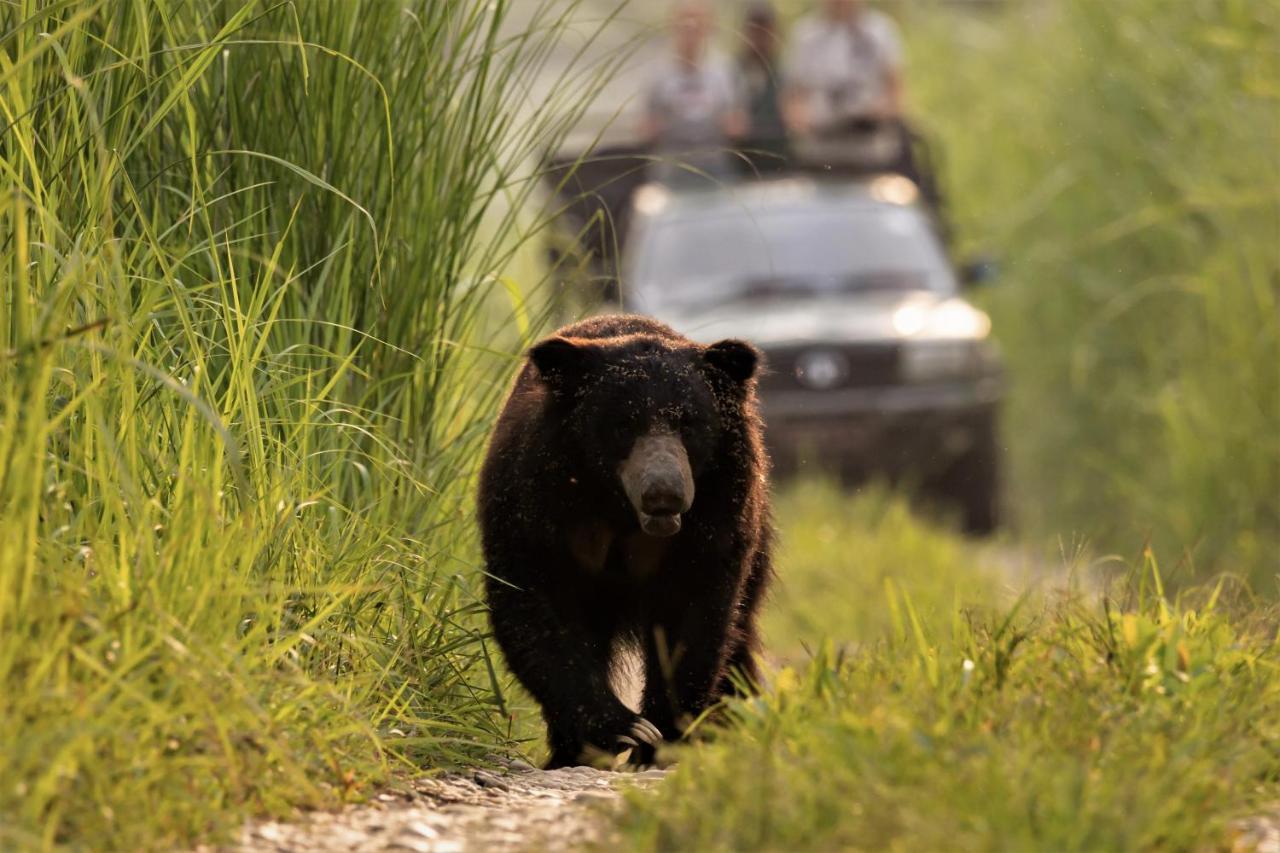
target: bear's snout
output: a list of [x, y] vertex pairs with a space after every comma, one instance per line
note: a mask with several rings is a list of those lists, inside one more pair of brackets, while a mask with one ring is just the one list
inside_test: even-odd
[[663, 537], [674, 535], [681, 529], [681, 515], [691, 507], [694, 495], [694, 484], [686, 450], [678, 435], [666, 432], [654, 432], [637, 439], [631, 451], [619, 468], [619, 475], [625, 492], [637, 516], [642, 530], [648, 535]]
[[646, 478], [641, 493], [641, 511], [650, 515], [669, 515], [680, 514], [687, 509], [681, 481], [676, 471], [665, 471], [654, 476]]

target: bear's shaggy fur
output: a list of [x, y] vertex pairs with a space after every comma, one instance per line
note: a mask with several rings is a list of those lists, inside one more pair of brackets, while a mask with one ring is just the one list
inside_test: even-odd
[[[660, 741], [678, 739], [689, 722], [734, 688], [734, 673], [756, 684], [757, 610], [771, 574], [767, 471], [755, 390], [758, 352], [740, 340], [700, 346], [650, 318], [606, 315], [570, 325], [533, 347], [498, 420], [482, 471], [478, 507], [487, 570], [486, 589], [494, 633], [515, 675], [540, 704], [549, 730], [550, 768], [582, 763], [593, 756], [633, 748], [632, 761], [649, 764]], [[644, 689], [640, 716], [625, 706], [611, 689], [609, 677], [618, 645], [630, 643], [644, 654]]]

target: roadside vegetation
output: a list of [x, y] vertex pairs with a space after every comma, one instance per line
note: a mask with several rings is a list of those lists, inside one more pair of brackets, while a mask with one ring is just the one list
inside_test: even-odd
[[[780, 585], [768, 623], [771, 645], [786, 657], [763, 698], [732, 704], [729, 727], [678, 753], [679, 767], [655, 797], [634, 796], [621, 828], [634, 848], [670, 850], [1085, 850], [1210, 849], [1231, 844], [1235, 821], [1274, 810], [1280, 790], [1280, 613], [1227, 583], [1174, 597], [1163, 588], [1159, 564], [1150, 553], [1104, 599], [1078, 585], [1009, 600], [1006, 583], [977, 547], [913, 520], [901, 502], [878, 496], [852, 500], [828, 486], [810, 483], [784, 493], [777, 513], [784, 536], [779, 563]], [[792, 645], [807, 637], [807, 655], [793, 658]]]
[[564, 102], [526, 105], [521, 86], [555, 42], [562, 21], [546, 12], [512, 35], [503, 30], [506, 2], [333, 3], [158, 2], [21, 2], [0, 4], [0, 528], [0, 847], [173, 848], [232, 829], [245, 814], [336, 803], [363, 794], [394, 769], [472, 761], [510, 742], [472, 584], [470, 474], [512, 361], [481, 330], [480, 319], [505, 311], [510, 350], [534, 322], [498, 279], [521, 244], [514, 217], [533, 188], [524, 161], [560, 135], [598, 72], [584, 70], [560, 89]]

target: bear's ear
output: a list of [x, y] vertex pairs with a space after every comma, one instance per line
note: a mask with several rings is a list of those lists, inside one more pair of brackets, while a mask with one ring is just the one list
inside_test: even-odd
[[744, 383], [754, 376], [760, 362], [760, 355], [754, 346], [741, 340], [727, 339], [710, 345], [703, 351], [703, 358], [706, 363], [717, 369], [739, 384]]
[[529, 352], [529, 357], [544, 382], [555, 390], [569, 390], [596, 367], [600, 360], [600, 352], [590, 344], [554, 335], [538, 343]]

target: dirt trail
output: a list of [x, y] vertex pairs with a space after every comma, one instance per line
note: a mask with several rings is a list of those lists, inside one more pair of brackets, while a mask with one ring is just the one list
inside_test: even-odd
[[619, 808], [622, 787], [647, 788], [657, 784], [667, 771], [651, 770], [634, 773], [615, 773], [583, 767], [543, 772], [517, 760], [501, 771], [477, 770], [409, 781], [397, 788], [377, 795], [372, 802], [333, 812], [310, 812], [291, 822], [256, 822], [245, 827], [229, 851], [302, 851], [309, 853], [392, 851], [421, 851], [425, 853], [467, 853], [474, 851], [566, 850], [604, 843], [611, 823], [603, 813]]

